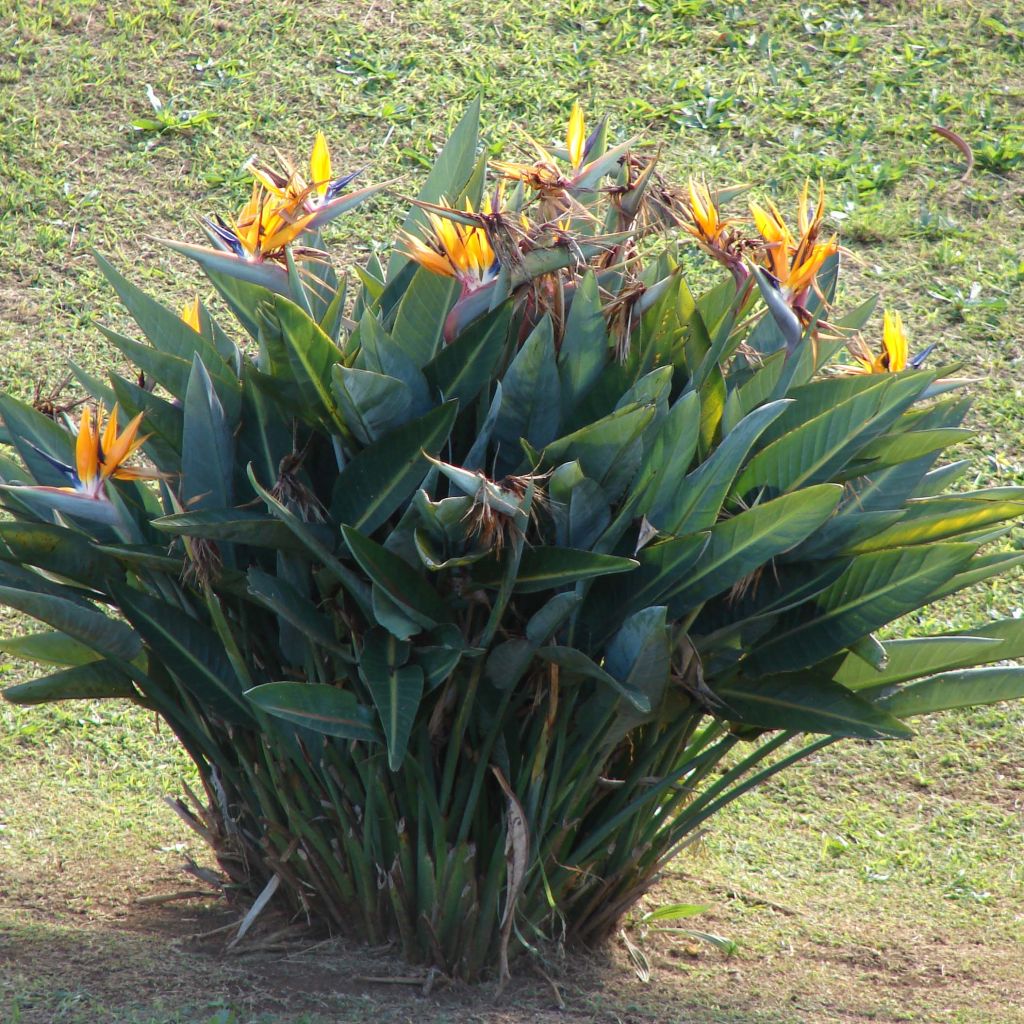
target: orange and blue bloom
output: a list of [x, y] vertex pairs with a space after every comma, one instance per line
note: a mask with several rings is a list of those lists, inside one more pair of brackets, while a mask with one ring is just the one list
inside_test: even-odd
[[163, 475], [155, 470], [124, 465], [145, 441], [149, 435], [138, 436], [143, 414], [137, 414], [120, 433], [118, 427], [118, 408], [115, 404], [105, 427], [102, 426], [103, 410], [99, 408], [95, 420], [88, 405], [83, 409], [75, 446], [75, 465], [68, 465], [37, 448], [40, 455], [68, 479], [70, 485], [62, 487], [36, 485], [20, 489], [43, 494], [55, 494], [86, 502], [104, 502], [109, 501], [104, 487], [109, 479], [130, 480], [159, 479]]

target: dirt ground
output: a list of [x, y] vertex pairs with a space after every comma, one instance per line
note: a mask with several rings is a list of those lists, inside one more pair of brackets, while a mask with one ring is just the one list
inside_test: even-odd
[[699, 919], [702, 930], [759, 935], [757, 944], [730, 957], [685, 937], [629, 934], [650, 965], [650, 980], [641, 981], [624, 942], [588, 955], [576, 954], [541, 971], [522, 962], [516, 978], [503, 993], [495, 985], [449, 986], [444, 979], [403, 964], [390, 948], [373, 949], [303, 930], [268, 910], [238, 947], [227, 949], [242, 914], [181, 868], [181, 844], [170, 844], [146, 857], [99, 865], [47, 855], [0, 878], [0, 1021], [22, 1024], [89, 1021], [162, 1022], [253, 1021], [452, 1022], [574, 1021], [781, 1024], [808, 1022], [914, 1021], [1007, 1024], [1023, 1020], [1020, 952], [1011, 945], [993, 947], [928, 928], [928, 921], [909, 918], [898, 932], [876, 933], [869, 915], [852, 931], [829, 935], [839, 893], [795, 907], [706, 878], [675, 873], [664, 882], [660, 900], [699, 890], [712, 897], [716, 909]]

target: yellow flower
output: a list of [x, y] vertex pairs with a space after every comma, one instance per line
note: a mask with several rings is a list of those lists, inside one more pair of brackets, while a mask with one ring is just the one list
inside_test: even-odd
[[571, 164], [574, 170], [580, 167], [585, 155], [586, 137], [584, 117], [580, 104], [576, 101], [573, 105], [567, 128], [566, 143], [567, 150]]
[[820, 183], [818, 202], [813, 216], [808, 220], [808, 186], [805, 182], [798, 214], [799, 239], [794, 239], [777, 207], [769, 201], [765, 208], [751, 202], [750, 208], [757, 230], [765, 244], [767, 267], [777, 279], [786, 299], [802, 307], [806, 292], [814, 286], [817, 275], [826, 260], [840, 250], [835, 236], [826, 242], [819, 242], [818, 238], [824, 214], [824, 185]]
[[353, 172], [332, 180], [332, 163], [326, 139], [322, 131], [317, 131], [309, 158], [309, 183], [288, 160], [282, 159], [284, 171], [277, 171], [254, 160], [249, 163], [249, 170], [269, 193], [293, 207], [303, 207], [308, 212], [330, 202], [338, 196], [343, 188], [353, 180], [361, 171]]
[[254, 182], [252, 195], [236, 219], [233, 231], [228, 228], [238, 245], [235, 254], [252, 259], [264, 258], [280, 254], [284, 247], [298, 238], [309, 225], [316, 213], [305, 211], [303, 200], [296, 196], [289, 198], [276, 195], [270, 192], [258, 182]]
[[[88, 405], [83, 410], [75, 446], [75, 465], [67, 465], [40, 449], [35, 449], [70, 481], [70, 486], [61, 487], [43, 486], [29, 486], [22, 489], [44, 495], [54, 495], [53, 501], [60, 501], [54, 506], [77, 514], [79, 501], [98, 502], [110, 502], [103, 487], [108, 479], [132, 480], [160, 478], [164, 475], [155, 470], [129, 467], [123, 465], [146, 440], [147, 436], [137, 436], [143, 413], [133, 418], [122, 432], [118, 433], [118, 409], [116, 404], [106, 425], [102, 427], [103, 411], [101, 406], [94, 421]], [[96, 506], [82, 506], [83, 510]]]
[[200, 310], [200, 304], [198, 294], [191, 302], [187, 302], [183, 307], [180, 314], [181, 320], [195, 331], [201, 333]]
[[903, 371], [910, 365], [919, 365], [927, 353], [910, 360], [908, 342], [900, 314], [896, 312], [885, 310], [883, 320], [883, 333], [881, 351], [874, 356], [859, 339], [851, 346], [851, 350], [860, 365], [851, 369], [856, 373], [894, 373]]
[[736, 223], [735, 219], [722, 218], [717, 205], [707, 184], [690, 179], [688, 184], [690, 203], [684, 210], [690, 221], [682, 225], [704, 248], [716, 255], [723, 247], [726, 230]]
[[[491, 165], [494, 170], [508, 178], [521, 181], [538, 191], [547, 191], [563, 189], [573, 184], [574, 177], [565, 177], [559, 169], [556, 159], [544, 146], [531, 139], [532, 144], [538, 153], [538, 160], [532, 164], [515, 162], [493, 161]], [[573, 172], [581, 172], [587, 153], [587, 141], [583, 111], [579, 103], [575, 101], [569, 118], [566, 136], [566, 149]]]
[[331, 160], [325, 137], [322, 131], [317, 131], [310, 157], [310, 172], [312, 187], [318, 196], [324, 197], [331, 183]]
[[[496, 277], [499, 265], [484, 226], [459, 223], [441, 214], [427, 211], [430, 228], [429, 234], [422, 240], [411, 234], [405, 234], [403, 241], [409, 256], [421, 265], [435, 273], [456, 278], [462, 285], [464, 292], [473, 291], [488, 283]], [[485, 216], [496, 212], [489, 196], [481, 206], [480, 214]], [[475, 212], [472, 203], [467, 198], [464, 212], [472, 216]]]

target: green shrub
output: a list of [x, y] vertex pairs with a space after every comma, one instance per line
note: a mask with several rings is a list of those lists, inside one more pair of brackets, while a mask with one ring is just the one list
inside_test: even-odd
[[[966, 467], [939, 460], [965, 433], [954, 368], [923, 369], [896, 316], [887, 316], [879, 354], [862, 337], [874, 300], [840, 318], [831, 308], [841, 253], [803, 195], [796, 237], [773, 205], [752, 205], [753, 223], [725, 218], [720, 208], [742, 190], [676, 189], [628, 143], [609, 148], [605, 122], [588, 138], [575, 110], [564, 149], [489, 170], [511, 186], [491, 192], [473, 106], [451, 136], [387, 260], [371, 257], [351, 295], [323, 250], [320, 227], [381, 189], [334, 177], [319, 137], [309, 175], [256, 167], [253, 197], [234, 221], [207, 221], [211, 247], [170, 243], [203, 266], [231, 329], [197, 301], [180, 316], [138, 290], [100, 257], [99, 264], [147, 341], [103, 331], [139, 375], [76, 376], [101, 411], [85, 413], [79, 426], [1, 395], [0, 601], [49, 627], [3, 648], [56, 668], [5, 693], [15, 703], [102, 697], [137, 701], [165, 718], [199, 767], [210, 809], [190, 812], [231, 878], [254, 894], [275, 884], [296, 909], [374, 942], [397, 936], [407, 957], [469, 979], [562, 941], [600, 942], [709, 817], [756, 784], [835, 739], [907, 737], [909, 716], [1024, 695], [1024, 670], [1004, 665], [1024, 651], [1024, 622], [991, 622], [970, 633], [879, 642], [873, 634], [901, 616], [1007, 569], [1022, 557], [992, 549], [1000, 524], [1024, 513], [1024, 488], [947, 491]], [[677, 268], [674, 245], [692, 238], [729, 273], [695, 296]], [[140, 449], [152, 467], [125, 464]]]

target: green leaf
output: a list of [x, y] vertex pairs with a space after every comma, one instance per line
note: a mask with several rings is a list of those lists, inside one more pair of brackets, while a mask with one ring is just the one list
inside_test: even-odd
[[659, 604], [666, 595], [680, 586], [703, 552], [708, 541], [708, 534], [702, 533], [653, 543], [643, 548], [637, 556], [639, 567], [622, 579], [599, 581], [592, 588], [587, 596], [581, 615], [594, 641], [602, 640], [625, 617], [641, 609]]
[[737, 715], [742, 722], [764, 728], [819, 733], [840, 737], [857, 737], [871, 739], [886, 737], [909, 737], [913, 733], [895, 717], [846, 689], [826, 676], [807, 672], [739, 679], [714, 686], [714, 691], [724, 704], [728, 715]]
[[[550, 467], [578, 460], [585, 475], [601, 486], [610, 500], [614, 500], [625, 486], [635, 470], [636, 464], [625, 474], [622, 467], [629, 462], [627, 454], [655, 416], [656, 408], [652, 405], [645, 406], [632, 404], [623, 407], [575, 432], [555, 440], [544, 449], [541, 463]], [[634, 453], [639, 456], [640, 452], [638, 447]]]
[[850, 476], [876, 472], [881, 469], [916, 459], [928, 454], [935, 453], [971, 437], [974, 432], [968, 429], [955, 427], [944, 427], [934, 429], [912, 430], [901, 433], [885, 435], [876, 439], [858, 451], [847, 472]]
[[609, 360], [609, 342], [605, 315], [602, 308], [597, 278], [593, 270], [588, 270], [577, 286], [565, 325], [563, 337], [558, 356], [558, 370], [561, 386], [562, 405], [564, 422], [570, 422], [574, 410], [594, 385]]
[[476, 321], [452, 343], [443, 347], [424, 368], [424, 373], [434, 394], [440, 395], [442, 400], [458, 399], [461, 409], [466, 409], [492, 377], [504, 349], [512, 314], [512, 302], [506, 302], [490, 313]]
[[946, 673], [908, 685], [895, 693], [882, 697], [876, 704], [899, 719], [958, 708], [974, 707], [1000, 702], [1024, 698], [1024, 667], [993, 667]]
[[711, 528], [708, 543], [698, 563], [689, 573], [683, 586], [672, 594], [671, 606], [674, 619], [683, 608], [694, 608], [713, 596], [729, 589], [749, 574], [802, 541], [831, 515], [843, 494], [841, 485], [821, 484], [773, 500], [726, 519]]
[[364, 445], [370, 445], [381, 439], [389, 431], [406, 422], [412, 410], [413, 398], [408, 386], [396, 378], [354, 367], [350, 368], [339, 363], [334, 366], [332, 390], [345, 421], [358, 441]]
[[740, 466], [753, 445], [768, 426], [782, 414], [790, 403], [785, 399], [758, 408], [748, 415], [726, 437], [706, 461], [679, 482], [674, 501], [665, 503], [667, 520], [662, 522], [652, 519], [652, 524], [666, 532], [678, 535], [702, 530], [716, 522]]
[[644, 694], [653, 710], [661, 703], [670, 676], [671, 662], [670, 640], [666, 622], [667, 607], [655, 606], [637, 612], [626, 618], [607, 646], [604, 663], [605, 669], [621, 681], [629, 691]]
[[148, 295], [125, 278], [100, 254], [94, 251], [93, 255], [99, 268], [154, 349], [178, 359], [190, 366], [196, 356], [200, 358], [213, 378], [220, 383], [228, 383], [234, 377], [221, 355], [213, 344], [183, 321], [179, 315]]
[[[561, 587], [586, 579], [631, 571], [639, 564], [633, 559], [567, 548], [539, 546], [523, 550], [514, 590], [519, 593], [529, 593]], [[485, 564], [478, 563], [473, 572], [474, 581], [485, 586], [499, 586], [503, 576], [502, 562], [493, 561]]]
[[660, 425], [652, 441], [645, 445], [643, 460], [634, 485], [635, 490], [644, 489], [635, 512], [640, 515], [645, 515], [654, 523], [666, 522], [671, 518], [680, 501], [678, 490], [688, 471], [696, 450], [700, 421], [700, 402], [697, 392], [689, 392], [676, 401]]
[[502, 403], [494, 430], [494, 439], [499, 448], [498, 462], [508, 472], [513, 471], [521, 459], [520, 438], [525, 438], [534, 448], [543, 448], [557, 435], [560, 417], [560, 389], [557, 375], [554, 371], [555, 357], [552, 320], [545, 314], [523, 344], [502, 380]]
[[642, 922], [646, 924], [662, 921], [683, 919], [699, 915], [712, 909], [711, 905], [671, 904], [665, 904], [643, 915]]
[[393, 343], [411, 359], [417, 367], [422, 367], [434, 358], [443, 344], [443, 336], [447, 315], [457, 296], [458, 288], [456, 280], [421, 267], [413, 277], [398, 306], [396, 318], [391, 332]]
[[191, 616], [163, 601], [126, 586], [115, 585], [110, 590], [125, 616], [150, 648], [182, 685], [204, 706], [231, 722], [251, 725], [252, 719], [248, 706], [242, 696], [242, 687], [220, 639], [212, 629]]
[[[173, 534], [273, 549], [303, 550], [304, 546], [287, 526], [278, 519], [257, 511], [237, 508], [222, 509], [206, 509], [199, 511], [174, 514], [152, 520], [151, 525], [158, 530]], [[306, 524], [311, 531], [322, 532], [324, 541], [329, 543], [327, 532], [313, 524]]]
[[433, 628], [439, 624], [451, 620], [451, 611], [433, 587], [400, 558], [358, 531], [342, 525], [342, 535], [353, 556], [372, 581], [413, 621], [426, 629]]
[[560, 628], [581, 603], [581, 596], [574, 591], [556, 595], [531, 616], [526, 627], [526, 636], [530, 643], [538, 646], [547, 642]]
[[[811, 416], [807, 407], [801, 422], [757, 453], [745, 467], [734, 488], [738, 496], [765, 485], [779, 491], [787, 491], [829, 479], [843, 468], [848, 461], [917, 398], [935, 374], [913, 373], [906, 375], [887, 375], [878, 384], [836, 401], [819, 414]], [[782, 430], [781, 421], [776, 430]]]
[[183, 359], [117, 333], [100, 324], [98, 328], [107, 340], [117, 348], [147, 379], [157, 383], [175, 398], [182, 400], [186, 392], [191, 364]]
[[636, 710], [644, 714], [651, 712], [650, 700], [647, 695], [621, 682], [598, 665], [584, 653], [574, 648], [565, 646], [546, 646], [538, 649], [537, 654], [544, 660], [558, 665], [570, 673], [594, 679], [610, 687], [628, 702]]
[[233, 424], [228, 422], [205, 367], [197, 354], [194, 359], [184, 403], [184, 422], [182, 438], [182, 501], [190, 510], [228, 508], [233, 502], [233, 479], [235, 470]]
[[398, 771], [404, 759], [424, 689], [424, 673], [420, 665], [408, 664], [409, 644], [397, 639], [386, 631], [378, 628], [370, 631], [366, 636], [359, 660], [360, 675], [370, 692], [379, 714], [388, 749], [388, 764], [391, 771]]
[[74, 463], [74, 436], [61, 428], [52, 418], [44, 416], [33, 408], [5, 394], [0, 393], [0, 415], [13, 444], [36, 484], [60, 487], [68, 485], [67, 477], [40, 454], [39, 449], [61, 462], [70, 465]]
[[436, 397], [418, 363], [399, 347], [371, 312], [366, 311], [352, 337], [352, 343], [358, 342], [359, 349], [355, 363], [356, 367], [389, 376], [401, 381], [409, 388], [412, 405], [412, 415], [422, 415], [436, 403]]
[[246, 690], [245, 696], [255, 705], [268, 714], [319, 733], [349, 740], [380, 742], [380, 737], [375, 725], [373, 712], [360, 705], [351, 693], [330, 685], [293, 682], [271, 682]]
[[418, 487], [429, 468], [424, 452], [435, 457], [447, 439], [457, 414], [457, 403], [449, 402], [432, 410], [424, 416], [393, 431], [380, 441], [358, 453], [343, 469], [335, 484], [331, 510], [333, 519], [368, 534], [377, 529]]
[[5, 689], [2, 696], [9, 702], [20, 705], [30, 705], [62, 700], [120, 698], [137, 699], [138, 695], [129, 678], [115, 666], [104, 660], [79, 665]]
[[841, 577], [817, 597], [813, 613], [781, 620], [769, 640], [752, 653], [751, 660], [761, 673], [803, 668], [824, 660], [842, 648], [921, 605], [939, 587], [967, 565], [976, 548], [968, 544], [938, 544], [933, 546], [888, 550], [859, 556], [852, 561]]
[[983, 491], [908, 502], [904, 516], [895, 524], [846, 547], [845, 551], [855, 554], [910, 545], [925, 544], [954, 539], [993, 524], [1024, 516], [1024, 500], [1002, 500], [997, 496], [990, 497]]
[[344, 437], [348, 430], [336, 407], [331, 391], [332, 368], [341, 360], [341, 352], [308, 314], [293, 302], [278, 295], [274, 300], [274, 310], [293, 373], [312, 412], [330, 429]]
[[247, 573], [249, 592], [282, 620], [292, 625], [307, 639], [334, 652], [343, 654], [346, 660], [351, 660], [351, 648], [339, 643], [331, 621], [320, 613], [315, 604], [286, 580], [253, 567]]
[[923, 676], [995, 662], [1024, 659], [1024, 618], [985, 623], [973, 628], [966, 634], [954, 633], [885, 641], [886, 663], [879, 672], [853, 656], [847, 657], [835, 674], [835, 679], [848, 688], [856, 690], [869, 686], [893, 685]]
[[35, 567], [93, 588], [99, 587], [107, 576], [123, 577], [123, 571], [96, 549], [86, 536], [68, 528], [43, 523], [0, 522], [0, 559]]
[[105, 657], [126, 662], [134, 660], [142, 650], [139, 638], [129, 626], [96, 611], [60, 597], [0, 586], [0, 605], [6, 605], [47, 624], [94, 650]]
[[0, 651], [13, 657], [48, 664], [75, 666], [98, 660], [102, 657], [89, 647], [63, 633], [54, 631], [0, 639]]

